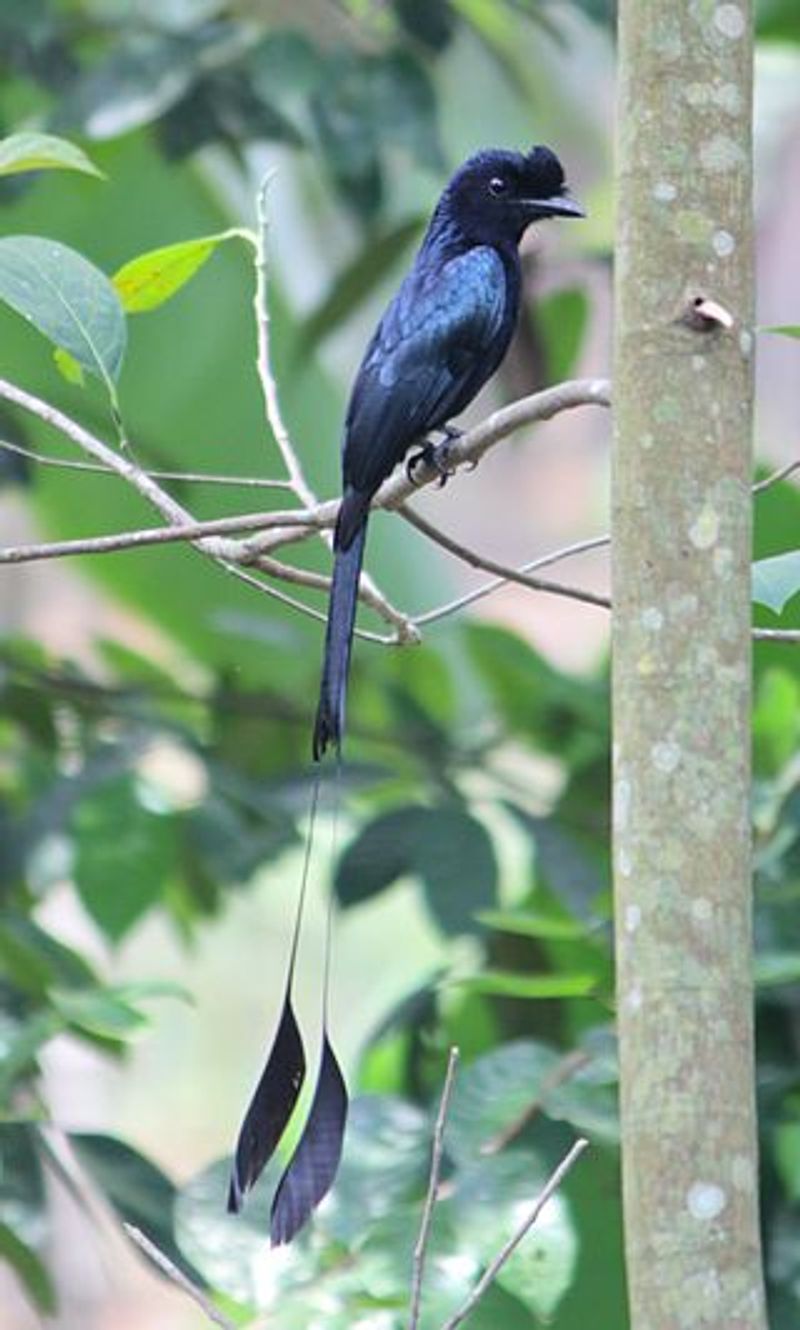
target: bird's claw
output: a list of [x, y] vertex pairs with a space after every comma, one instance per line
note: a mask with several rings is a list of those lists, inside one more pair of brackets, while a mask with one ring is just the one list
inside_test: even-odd
[[456, 468], [451, 459], [452, 443], [461, 437], [462, 431], [451, 425], [445, 425], [441, 431], [444, 437], [442, 442], [435, 444], [429, 440], [416, 452], [409, 457], [406, 463], [406, 474], [409, 481], [415, 485], [414, 471], [422, 463], [438, 472], [438, 487], [442, 488], [450, 477], [455, 474]]
[[447, 423], [440, 429], [446, 441], [453, 442], [463, 437], [464, 431], [451, 423]]

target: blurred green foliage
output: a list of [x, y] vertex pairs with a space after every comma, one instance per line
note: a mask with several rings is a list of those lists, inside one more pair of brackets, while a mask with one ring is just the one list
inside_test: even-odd
[[[447, 1194], [437, 1212], [423, 1325], [441, 1324], [501, 1245], [576, 1132], [588, 1134], [593, 1147], [470, 1322], [477, 1327], [624, 1325], [609, 872], [609, 732], [607, 670], [581, 678], [557, 671], [512, 631], [472, 623], [398, 660], [373, 651], [353, 690], [352, 743], [343, 779], [358, 819], [334, 871], [335, 892], [343, 910], [356, 910], [403, 878], [416, 878], [434, 926], [451, 945], [453, 970], [434, 974], [382, 1019], [362, 1057], [342, 1172], [330, 1201], [263, 1290], [251, 1273], [266, 1240], [269, 1176], [242, 1218], [224, 1214], [228, 1162], [216, 1161], [181, 1189], [129, 1143], [105, 1135], [72, 1135], [69, 1167], [94, 1182], [121, 1220], [139, 1227], [240, 1325], [280, 1305], [281, 1327], [403, 1325], [436, 1103], [450, 1045], [464, 1055], [447, 1131]], [[53, 1149], [39, 1060], [50, 1040], [67, 1033], [118, 1060], [153, 1015], [151, 1000], [187, 996], [171, 985], [111, 984], [40, 919], [50, 894], [68, 880], [88, 917], [112, 947], [150, 913], [168, 918], [186, 942], [265, 866], [298, 841], [311, 783], [307, 749], [316, 655], [307, 623], [227, 583], [221, 614], [219, 576], [187, 549], [120, 555], [91, 569], [115, 595], [168, 633], [184, 664], [165, 667], [115, 642], [100, 643], [105, 669], [96, 673], [10, 637], [0, 647], [0, 1251], [43, 1314], [56, 1302], [45, 1258], [48, 1219], [44, 1175], [65, 1170]], [[314, 358], [322, 340], [366, 300], [412, 245], [422, 218], [395, 219], [386, 205], [395, 154], [439, 178], [447, 168], [439, 129], [438, 62], [467, 29], [521, 88], [527, 87], [513, 43], [521, 22], [562, 40], [557, 9], [535, 0], [448, 0], [290, 7], [280, 23], [218, 2], [127, 5], [121, 0], [6, 0], [0, 15], [0, 129], [84, 135], [107, 180], [15, 174], [3, 182], [4, 232], [49, 235], [110, 275], [145, 250], [224, 235], [233, 219], [192, 168], [196, 150], [213, 143], [241, 167], [249, 144], [272, 140], [311, 155], [366, 242], [301, 326], [291, 315], [278, 272], [271, 280], [274, 353], [287, 418], [299, 437], [328, 437], [311, 464], [313, 483], [332, 482], [341, 395]], [[796, 1327], [800, 1306], [795, 1228], [800, 1217], [800, 1079], [796, 1067], [800, 947], [800, 663], [778, 647], [758, 646], [754, 721], [759, 1061], [764, 1222], [774, 1330]], [[152, 320], [134, 321], [118, 398], [128, 438], [148, 466], [220, 470], [220, 440], [231, 472], [263, 469], [262, 410], [252, 366], [252, 263], [245, 246], [225, 246], [198, 272], [211, 250], [181, 249], [181, 273], [197, 284]], [[105, 477], [32, 469], [0, 453], [0, 483], [20, 485], [54, 534], [83, 533], [87, 510], [112, 531], [143, 524], [141, 500]], [[101, 386], [62, 379], [36, 334], [2, 310], [3, 372], [105, 434], [113, 423]], [[549, 378], [569, 373], [587, 328], [587, 296], [575, 287], [553, 294], [536, 312]], [[800, 528], [800, 495], [786, 482], [758, 498], [755, 549], [760, 559], [785, 554]], [[194, 771], [192, 799], [173, 801], [148, 768], [147, 754], [165, 745]], [[797, 40], [796, 5], [764, 0], [760, 13], [765, 37]], [[792, 623], [792, 584], [766, 586], [757, 621]], [[3, 411], [3, 435], [36, 448], [53, 447], [43, 430]], [[500, 894], [500, 851], [511, 837], [519, 852], [511, 900]], [[210, 486], [191, 492], [198, 515], [216, 515], [235, 504]], [[41, 329], [92, 371], [94, 350], [52, 328]], [[601, 25], [612, 22], [612, 3], [578, 5]], [[509, 754], [524, 776], [509, 777]]]

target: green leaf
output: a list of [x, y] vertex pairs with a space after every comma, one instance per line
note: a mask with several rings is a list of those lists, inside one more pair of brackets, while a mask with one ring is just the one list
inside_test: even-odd
[[608, 744], [608, 724], [607, 681], [599, 679], [586, 680], [559, 672], [530, 647], [521, 637], [510, 630], [493, 625], [469, 623], [464, 630], [470, 656], [501, 716], [510, 728], [532, 736], [538, 745], [554, 753], [562, 763], [573, 765], [601, 748], [605, 756]]
[[[269, 1213], [271, 1194], [279, 1179], [283, 1163], [274, 1157], [267, 1165], [258, 1187], [249, 1198], [243, 1213], [233, 1216], [226, 1212], [226, 1197], [230, 1180], [231, 1162], [228, 1157], [214, 1161], [183, 1186], [175, 1200], [175, 1235], [181, 1250], [214, 1289], [241, 1303], [254, 1305], [258, 1304], [260, 1291], [257, 1271], [263, 1258], [269, 1230]], [[290, 1260], [299, 1249], [294, 1246], [286, 1250]]]
[[13, 1122], [0, 1122], [0, 1220], [13, 1226], [15, 1233], [27, 1243], [35, 1245], [41, 1238], [46, 1226], [46, 1203], [42, 1168], [37, 1147], [38, 1133], [30, 1125]]
[[[546, 1172], [541, 1159], [530, 1151], [511, 1149], [502, 1154], [488, 1157], [464, 1170], [457, 1179], [453, 1205], [458, 1242], [457, 1250], [477, 1253], [483, 1264], [488, 1264], [532, 1210], [544, 1184]], [[578, 1245], [569, 1207], [564, 1197], [557, 1192], [544, 1208], [537, 1221], [498, 1274], [498, 1284], [526, 1305], [536, 1318], [548, 1321], [570, 1286], [576, 1269]]]
[[428, 908], [441, 929], [447, 934], [474, 931], [476, 914], [482, 908], [496, 901], [498, 869], [492, 842], [483, 825], [465, 811], [455, 808], [427, 810], [418, 827], [413, 857], [414, 867], [422, 879]]
[[243, 236], [243, 232], [235, 227], [223, 232], [147, 251], [124, 264], [113, 276], [111, 280], [126, 312], [134, 313], [151, 311], [166, 303], [194, 276], [221, 244], [230, 239]]
[[509, 933], [514, 935], [552, 940], [572, 940], [586, 936], [586, 927], [581, 922], [563, 917], [557, 917], [526, 910], [513, 911], [490, 910], [480, 912], [477, 916], [479, 922], [499, 932]]
[[794, 1203], [800, 1202], [800, 1121], [780, 1123], [775, 1129], [775, 1160], [787, 1197]]
[[588, 973], [564, 973], [533, 975], [502, 970], [488, 970], [459, 982], [470, 991], [488, 995], [532, 999], [540, 999], [588, 996], [594, 993], [598, 986], [598, 976]]
[[423, 219], [415, 217], [381, 233], [370, 237], [364, 249], [335, 276], [329, 290], [315, 310], [310, 314], [300, 332], [297, 355], [311, 354], [326, 336], [347, 319], [353, 311], [391, 271], [407, 251], [412, 241], [420, 234]]
[[89, 914], [112, 941], [119, 941], [137, 920], [160, 898], [175, 867], [177, 852], [176, 827], [172, 817], [149, 812], [138, 800], [135, 783], [128, 775], [109, 781], [79, 803], [73, 814], [76, 853], [74, 875], [80, 897]]
[[567, 1077], [563, 1083], [546, 1092], [543, 1098], [543, 1109], [551, 1119], [566, 1122], [596, 1143], [605, 1142], [618, 1146], [620, 1135], [617, 1089], [615, 1085], [602, 1084], [595, 1076], [591, 1064], [573, 1076]]
[[16, 920], [0, 921], [0, 975], [9, 980], [21, 993], [41, 996], [46, 990], [52, 978], [52, 970], [46, 958], [42, 957], [24, 934], [20, 935]]
[[769, 326], [761, 327], [758, 331], [781, 335], [795, 339], [800, 339], [800, 325], [778, 325], [774, 326]]
[[382, 815], [364, 828], [359, 836], [346, 849], [337, 868], [335, 888], [342, 905], [352, 905], [377, 894], [403, 875], [414, 874], [422, 879], [427, 906], [442, 929], [448, 934], [473, 929], [476, 910], [494, 902], [497, 882], [497, 866], [491, 840], [483, 826], [466, 811], [456, 808], [429, 808], [411, 805]]
[[753, 600], [771, 609], [777, 614], [781, 614], [787, 604], [800, 590], [800, 549], [757, 561], [752, 567], [752, 596]]
[[578, 287], [555, 292], [536, 303], [535, 318], [544, 339], [547, 355], [548, 382], [558, 383], [566, 379], [573, 372], [581, 350], [588, 318], [588, 302], [584, 291]]
[[569, 1174], [559, 1193], [568, 1200], [579, 1243], [578, 1262], [573, 1283], [558, 1310], [557, 1322], [558, 1330], [584, 1330], [588, 1327], [613, 1327], [625, 1330], [629, 1324], [624, 1272], [619, 1151], [601, 1148], [592, 1138], [591, 1148]]
[[386, 144], [394, 144], [411, 152], [420, 163], [435, 172], [442, 173], [446, 166], [439, 135], [436, 96], [432, 75], [428, 65], [409, 50], [395, 49], [366, 62], [367, 86], [370, 104], [372, 130], [379, 148], [384, 151]]
[[775, 951], [757, 954], [754, 961], [754, 977], [757, 987], [767, 987], [800, 982], [800, 952], [779, 952]]
[[561, 906], [571, 914], [586, 921], [594, 921], [594, 905], [604, 885], [599, 871], [575, 836], [553, 817], [536, 817], [517, 805], [508, 803], [508, 809], [533, 840], [536, 877], [552, 891]]
[[413, 838], [420, 811], [418, 807], [410, 806], [405, 808], [393, 809], [370, 822], [346, 848], [338, 863], [334, 885], [336, 894], [341, 904], [346, 907], [360, 903], [377, 894], [410, 870]]
[[150, 999], [171, 998], [185, 1003], [189, 1005], [194, 1005], [194, 998], [190, 990], [177, 982], [166, 980], [148, 980], [146, 981], [134, 981], [109, 987], [105, 990], [122, 1001], [132, 1003]]
[[83, 369], [76, 359], [62, 348], [58, 347], [54, 349], [53, 357], [56, 367], [63, 378], [69, 383], [82, 388], [85, 384], [85, 377]]
[[430, 1150], [430, 1125], [427, 1115], [414, 1106], [392, 1096], [362, 1095], [351, 1102], [341, 1167], [324, 1215], [325, 1230], [346, 1248], [352, 1248], [378, 1220], [390, 1214], [405, 1201], [415, 1197], [427, 1174]]
[[191, 1278], [203, 1285], [204, 1280], [186, 1259], [175, 1241], [173, 1219], [176, 1190], [169, 1178], [149, 1160], [123, 1141], [109, 1135], [89, 1133], [70, 1133], [69, 1139], [80, 1161], [122, 1221], [138, 1228], [172, 1261]]
[[461, 1070], [457, 1079], [448, 1116], [447, 1131], [448, 1150], [458, 1163], [468, 1164], [480, 1156], [485, 1147], [517, 1123], [539, 1097], [543, 1086], [559, 1064], [559, 1054], [545, 1044], [531, 1040], [517, 1040], [493, 1049]]
[[0, 140], [0, 176], [43, 169], [61, 169], [72, 170], [104, 179], [105, 175], [79, 147], [64, 139], [50, 134], [34, 132], [21, 132]]
[[18, 1081], [35, 1073], [37, 1056], [41, 1048], [52, 1038], [63, 1031], [63, 1023], [55, 1011], [47, 1010], [37, 1012], [19, 1025], [15, 1033], [9, 1035], [4, 1028], [2, 1032], [2, 1058], [0, 1062], [0, 1106], [8, 1107], [12, 1091]]
[[47, 1269], [32, 1248], [22, 1241], [6, 1223], [0, 1222], [0, 1255], [14, 1270], [37, 1308], [44, 1314], [51, 1315], [55, 1313], [56, 1307], [55, 1291]]
[[758, 776], [776, 776], [800, 747], [800, 681], [785, 669], [767, 668], [758, 681], [753, 716], [753, 739], [755, 771]]
[[121, 998], [111, 989], [98, 988], [90, 991], [53, 992], [50, 997], [54, 1007], [68, 1024], [88, 1034], [116, 1040], [125, 1040], [139, 1034], [148, 1022], [147, 1017]]
[[456, 16], [449, 4], [443, 3], [430, 4], [430, 0], [395, 0], [394, 9], [399, 23], [414, 39], [434, 52], [439, 52], [447, 46], [455, 34], [457, 22]]
[[38, 979], [43, 980], [43, 987], [52, 982], [63, 988], [87, 987], [96, 982], [95, 974], [85, 958], [46, 931], [31, 918], [13, 915], [9, 912], [6, 916], [0, 936], [7, 941], [12, 938], [20, 954], [33, 959], [38, 972]]
[[[93, 64], [73, 86], [73, 90], [61, 107], [72, 123], [79, 123], [90, 138], [103, 140], [115, 138], [157, 119], [184, 96], [197, 76], [196, 58], [202, 46], [211, 47], [215, 33], [226, 26], [209, 23], [201, 26], [199, 39], [189, 32], [138, 31], [132, 24], [127, 31], [121, 31], [116, 42], [110, 44], [108, 55]], [[202, 40], [206, 32], [211, 40]]]
[[247, 66], [255, 92], [266, 100], [272, 100], [284, 110], [296, 105], [298, 98], [308, 99], [324, 81], [326, 74], [323, 50], [306, 33], [288, 28], [273, 28], [248, 54]]
[[84, 369], [100, 377], [112, 391], [121, 369], [127, 337], [124, 313], [114, 288], [104, 274], [77, 252], [53, 240], [24, 235], [0, 237], [0, 298], [36, 327], [45, 337], [72, 356]]

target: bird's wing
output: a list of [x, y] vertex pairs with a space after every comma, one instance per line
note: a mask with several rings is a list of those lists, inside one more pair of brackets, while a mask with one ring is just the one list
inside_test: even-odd
[[513, 325], [503, 261], [493, 248], [481, 246], [472, 249], [430, 272], [415, 266], [387, 310], [369, 346], [355, 382], [346, 423], [343, 461], [345, 482], [361, 493], [373, 493], [414, 442], [461, 411], [493, 372], [505, 352]]

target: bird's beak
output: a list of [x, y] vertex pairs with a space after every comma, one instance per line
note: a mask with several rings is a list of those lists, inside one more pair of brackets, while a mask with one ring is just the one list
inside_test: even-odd
[[532, 200], [530, 205], [532, 210], [540, 217], [556, 216], [582, 218], [587, 216], [580, 204], [566, 191], [565, 193], [544, 200]]

